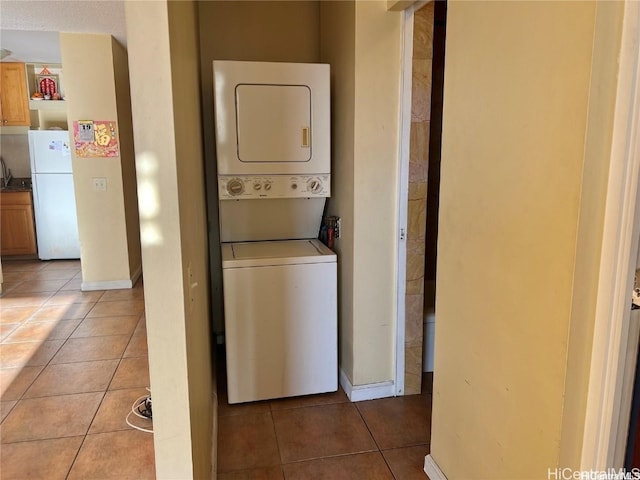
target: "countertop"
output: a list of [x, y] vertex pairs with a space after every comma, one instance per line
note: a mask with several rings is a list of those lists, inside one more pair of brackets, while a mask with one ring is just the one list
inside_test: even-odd
[[28, 178], [12, 178], [8, 186], [4, 186], [4, 182], [0, 183], [0, 192], [31, 192], [32, 190], [31, 184], [32, 182], [31, 178], [27, 177]]

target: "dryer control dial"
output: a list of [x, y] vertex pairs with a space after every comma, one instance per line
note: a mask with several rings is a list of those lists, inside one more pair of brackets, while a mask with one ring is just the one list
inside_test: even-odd
[[313, 178], [308, 181], [307, 186], [309, 191], [316, 194], [322, 191], [323, 186], [321, 180], [318, 178]]
[[226, 187], [228, 192], [233, 196], [237, 196], [242, 194], [244, 191], [244, 184], [241, 179], [237, 178], [232, 178], [234, 179], [229, 180]]

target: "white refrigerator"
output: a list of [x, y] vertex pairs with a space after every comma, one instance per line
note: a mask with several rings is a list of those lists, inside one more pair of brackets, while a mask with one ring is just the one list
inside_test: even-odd
[[60, 259], [80, 259], [80, 250], [70, 148], [69, 132], [61, 130], [29, 130], [29, 143], [37, 245], [39, 258], [43, 260]]

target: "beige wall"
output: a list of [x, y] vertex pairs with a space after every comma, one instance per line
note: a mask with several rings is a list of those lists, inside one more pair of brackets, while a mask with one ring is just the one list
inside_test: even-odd
[[332, 132], [334, 136], [333, 193], [328, 212], [342, 217], [342, 237], [336, 242], [340, 265], [340, 305], [341, 368], [353, 386], [391, 381], [394, 377], [395, 319], [396, 312], [395, 269], [397, 218], [398, 122], [401, 23], [401, 13], [387, 11], [385, 1], [364, 2], [322, 2], [321, 7], [321, 59], [332, 64], [334, 108]]
[[354, 281], [353, 273], [354, 263], [354, 117], [355, 79], [355, 2], [322, 2], [320, 10], [321, 40], [321, 61], [331, 65], [331, 119], [332, 153], [332, 196], [328, 202], [328, 214], [341, 216], [341, 237], [335, 241], [335, 249], [338, 253], [339, 297], [339, 336], [340, 368], [353, 380], [354, 356], [354, 326], [353, 303]]
[[354, 385], [383, 382], [394, 378], [395, 352], [396, 285], [397, 211], [400, 53], [402, 13], [386, 11], [386, 1], [356, 2], [354, 152], [354, 289], [354, 368], [352, 380]]
[[[215, 441], [213, 426], [216, 409], [209, 326], [205, 207], [198, 68], [197, 21], [193, 2], [159, 2], [127, 2], [125, 6], [130, 70], [134, 132], [136, 145], [136, 164], [140, 205], [142, 253], [145, 276], [145, 298], [151, 386], [154, 403], [154, 441], [157, 478], [211, 478]], [[153, 88], [149, 88], [149, 78], [153, 79]]]
[[226, 60], [304, 62], [317, 62], [319, 54], [319, 3], [315, 1], [214, 1], [199, 3], [199, 19], [201, 27], [200, 37], [201, 47], [211, 59]]
[[213, 60], [269, 61], [276, 62], [319, 62], [319, 6], [317, 1], [211, 1], [198, 3], [200, 34], [200, 51], [204, 142], [207, 179], [207, 197], [210, 231], [211, 287], [213, 323], [215, 332], [220, 334], [225, 329], [222, 305], [222, 284], [217, 209], [217, 189], [214, 129], [213, 124], [213, 83], [212, 64]]
[[[134, 197], [128, 177], [133, 156], [133, 146], [126, 128], [130, 125], [126, 111], [117, 111], [125, 105], [117, 96], [123, 94], [119, 79], [128, 72], [117, 71], [126, 68], [126, 63], [114, 61], [114, 45], [109, 35], [60, 33], [61, 52], [65, 71], [66, 99], [69, 132], [73, 135], [73, 122], [80, 120], [106, 120], [118, 121], [118, 132], [120, 139], [120, 156], [112, 158], [78, 158], [72, 148], [72, 157], [82, 265], [83, 287], [88, 284], [107, 289], [110, 281], [126, 285], [140, 273], [140, 265], [135, 238], [137, 234], [135, 223], [127, 224], [126, 215], [131, 204], [130, 199]], [[107, 179], [107, 191], [94, 191], [93, 186], [93, 177], [103, 177]]]
[[127, 234], [127, 247], [129, 255], [129, 267], [131, 272], [135, 272], [141, 268], [140, 234], [135, 163], [135, 152], [134, 148], [128, 61], [127, 53], [124, 47], [112, 38], [112, 47], [116, 96], [116, 101], [119, 130], [119, 137], [121, 148], [121, 161], [126, 230]]
[[[580, 319], [572, 318], [574, 283], [580, 262], [575, 257], [584, 232], [578, 230], [581, 208], [591, 200], [584, 198], [582, 179], [586, 173], [585, 148], [596, 4], [592, 2], [449, 2], [447, 29], [436, 310], [437, 319], [431, 454], [447, 478], [547, 478], [547, 468], [558, 465], [564, 414], [573, 406], [564, 404], [570, 326]], [[591, 272], [593, 265], [582, 265]]]
[[183, 285], [186, 303], [185, 314], [185, 330], [193, 460], [194, 479], [209, 478], [212, 472], [212, 449], [216, 441], [213, 423], [217, 411], [214, 405], [215, 385], [213, 362], [209, 300], [207, 237], [207, 222], [205, 196], [205, 181], [201, 113], [201, 94], [198, 87], [200, 81], [198, 40], [197, 9], [194, 2], [169, 2], [169, 31], [171, 43], [171, 61], [174, 102], [175, 133], [178, 191], [180, 215]]

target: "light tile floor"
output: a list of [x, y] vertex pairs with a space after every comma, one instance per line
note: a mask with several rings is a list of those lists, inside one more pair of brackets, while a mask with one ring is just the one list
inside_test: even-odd
[[[130, 428], [124, 421], [135, 399], [146, 394], [149, 383], [142, 281], [132, 289], [88, 292], [81, 292], [80, 262], [76, 261], [3, 261], [4, 283], [0, 303], [0, 476], [2, 480], [25, 479], [155, 479], [153, 435]], [[152, 428], [150, 421], [132, 417], [142, 428]]]
[[[124, 420], [134, 401], [147, 393], [149, 384], [142, 282], [132, 289], [91, 292], [80, 292], [80, 264], [68, 261], [3, 261], [4, 292], [0, 297], [0, 479], [155, 479], [152, 435], [129, 428]], [[431, 377], [425, 377], [423, 394], [353, 403], [342, 392], [236, 405], [227, 404], [223, 359], [218, 365], [219, 417], [218, 442], [218, 478], [222, 480], [287, 479], [425, 480], [424, 457], [429, 452], [431, 407]], [[151, 428], [150, 422], [139, 426]]]

